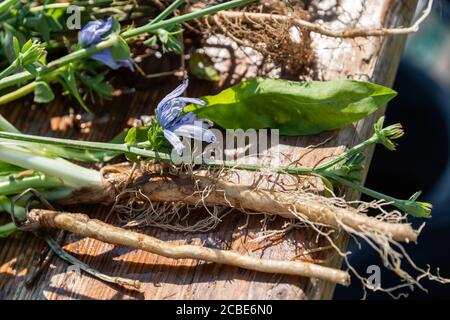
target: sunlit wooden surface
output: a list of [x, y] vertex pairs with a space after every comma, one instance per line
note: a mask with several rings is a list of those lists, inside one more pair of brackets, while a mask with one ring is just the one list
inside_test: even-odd
[[[44, 272], [32, 288], [24, 288], [24, 276], [44, 244], [30, 234], [18, 234], [10, 239], [0, 239], [0, 299], [319, 299], [331, 299], [335, 285], [312, 279], [257, 273], [216, 264], [210, 264], [189, 260], [172, 260], [144, 252], [114, 246], [90, 239], [69, 235], [65, 242], [65, 249], [84, 262], [106, 274], [141, 280], [144, 291], [138, 292], [107, 284], [84, 274], [80, 276], [69, 270], [66, 263], [56, 258], [52, 260], [49, 269]], [[49, 118], [65, 114], [73, 102], [60, 98], [50, 105], [32, 105], [27, 99], [2, 108], [1, 112], [22, 131], [26, 133], [102, 141], [107, 141], [125, 127], [128, 119], [143, 114], [149, 114], [159, 100], [177, 85], [177, 80], [166, 78], [149, 81], [126, 72], [123, 72], [124, 84], [136, 89], [136, 93], [126, 93], [101, 107], [104, 113], [112, 115], [109, 122], [95, 124], [89, 133], [83, 134], [73, 130], [63, 133], [51, 132]], [[392, 85], [405, 41], [403, 36], [382, 38], [332, 39], [314, 35], [314, 46], [317, 53], [319, 75], [320, 79], [351, 78], [368, 80], [388, 86]], [[249, 243], [249, 233], [259, 230], [261, 217], [253, 216], [244, 230], [238, 228], [246, 223], [246, 217], [239, 212], [227, 216], [217, 229], [207, 234], [176, 234], [154, 229], [146, 229], [147, 234], [176, 243], [186, 243], [235, 250], [243, 254], [275, 259], [291, 259], [303, 251], [326, 245], [325, 241], [316, 242], [315, 232], [304, 229], [296, 230], [280, 241], [267, 247], [262, 244]], [[327, 17], [334, 27], [355, 26], [397, 26], [408, 25], [415, 11], [416, 1], [378, 0], [340, 0], [341, 7], [333, 7], [334, 1], [317, 1], [331, 16]], [[305, 153], [305, 147], [319, 143], [331, 138], [326, 144], [310, 153], [301, 160], [303, 165], [313, 165], [324, 157], [341, 152], [344, 148], [358, 143], [371, 135], [373, 122], [381, 115], [383, 111], [338, 132], [327, 132], [315, 137], [282, 138], [283, 150], [296, 158]], [[100, 219], [105, 218], [110, 208], [96, 206], [65, 208], [74, 212], [83, 212]], [[194, 81], [189, 90], [189, 96], [198, 96], [220, 90], [207, 83]], [[340, 267], [340, 257], [332, 251], [327, 250], [311, 255], [315, 259], [325, 260], [326, 265]], [[148, 61], [143, 65], [149, 73], [169, 68], [170, 61]], [[343, 235], [338, 242], [343, 248], [346, 244], [347, 238]], [[114, 217], [109, 222], [114, 223]]]

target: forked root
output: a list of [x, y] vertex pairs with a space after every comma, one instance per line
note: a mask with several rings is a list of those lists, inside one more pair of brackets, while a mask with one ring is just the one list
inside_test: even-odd
[[201, 247], [190, 245], [173, 245], [160, 240], [153, 237], [116, 227], [94, 219], [82, 214], [76, 214], [46, 210], [34, 209], [28, 215], [29, 223], [36, 224], [40, 227], [54, 228], [68, 231], [83, 236], [93, 238], [98, 240], [116, 245], [122, 245], [175, 259], [195, 259], [230, 265], [246, 269], [269, 273], [287, 274], [321, 279], [343, 285], [348, 286], [350, 282], [350, 277], [348, 273], [343, 271], [305, 262], [280, 261], [276, 260], [260, 259], [248, 256], [241, 255], [235, 252]]

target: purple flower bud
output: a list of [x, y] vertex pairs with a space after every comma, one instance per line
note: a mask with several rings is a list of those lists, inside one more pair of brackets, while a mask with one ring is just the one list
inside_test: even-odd
[[182, 136], [208, 142], [212, 142], [216, 140], [215, 136], [209, 129], [210, 124], [198, 119], [194, 113], [183, 113], [185, 106], [190, 103], [204, 106], [205, 102], [199, 99], [193, 98], [186, 98], [181, 96], [188, 86], [188, 80], [186, 79], [182, 84], [160, 101], [156, 109], [156, 118], [163, 131], [166, 138], [173, 146], [178, 154], [181, 155], [185, 147], [178, 136]]
[[[81, 46], [85, 47], [89, 47], [94, 45], [102, 41], [104, 36], [111, 30], [113, 23], [112, 18], [108, 18], [106, 22], [102, 20], [88, 22], [82, 29], [79, 34], [78, 38], [78, 42]], [[114, 60], [111, 52], [108, 48], [104, 50], [99, 52], [92, 55], [91, 58], [110, 67], [110, 68], [115, 70], [121, 67], [126, 67], [133, 71], [134, 69], [130, 59], [122, 60]]]

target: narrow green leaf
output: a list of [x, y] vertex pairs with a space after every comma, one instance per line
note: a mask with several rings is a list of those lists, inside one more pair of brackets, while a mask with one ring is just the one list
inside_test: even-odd
[[63, 86], [65, 90], [65, 94], [69, 94], [73, 96], [79, 103], [87, 112], [91, 112], [80, 95], [78, 89], [75, 73], [72, 66], [70, 65], [60, 73], [59, 81]]
[[19, 56], [20, 52], [20, 45], [18, 39], [15, 37], [13, 37], [13, 45], [16, 58]]
[[281, 135], [312, 135], [346, 126], [367, 116], [383, 106], [397, 94], [394, 90], [375, 84], [360, 81], [348, 80], [339, 80], [324, 82], [315, 81], [309, 82], [297, 82], [266, 78], [257, 78], [244, 82], [225, 90], [214, 96], [208, 96], [201, 98], [206, 102], [206, 106], [189, 105], [183, 111], [188, 112], [193, 112], [201, 118], [205, 118], [211, 120], [223, 128], [232, 129], [266, 128], [279, 129]]
[[[21, 50], [22, 53], [24, 53], [28, 50], [29, 50], [32, 45], [33, 45], [33, 42], [30, 38], [23, 46]], [[19, 43], [16, 37], [14, 37], [15, 41], [17, 41], [17, 47], [16, 52], [20, 52], [20, 48]], [[16, 47], [16, 42], [15, 45]]]

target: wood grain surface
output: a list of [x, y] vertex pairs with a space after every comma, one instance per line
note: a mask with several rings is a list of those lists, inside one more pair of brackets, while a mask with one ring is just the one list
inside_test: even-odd
[[[221, 265], [189, 260], [172, 260], [148, 253], [102, 243], [91, 239], [68, 235], [65, 241], [65, 249], [84, 262], [106, 274], [141, 280], [143, 287], [142, 293], [107, 284], [83, 273], [79, 275], [68, 268], [68, 264], [54, 257], [50, 265], [31, 288], [24, 287], [25, 276], [45, 244], [30, 234], [17, 234], [12, 238], [0, 240], [0, 299], [331, 299], [334, 291], [334, 284], [312, 279], [258, 273]], [[0, 112], [25, 133], [101, 141], [106, 141], [125, 128], [128, 118], [151, 113], [157, 102], [177, 85], [177, 79], [163, 78], [148, 80], [124, 71], [115, 75], [122, 78], [123, 87], [134, 88], [100, 107], [103, 114], [109, 117], [107, 122], [97, 121], [86, 135], [73, 129], [63, 133], [50, 131], [50, 118], [66, 114], [69, 107], [76, 103], [60, 96], [51, 105], [35, 105], [26, 99], [2, 108]], [[313, 45], [317, 55], [318, 79], [351, 78], [367, 80], [388, 86], [392, 85], [403, 49], [406, 37], [401, 36], [380, 38], [334, 39], [314, 35]], [[246, 224], [247, 218], [241, 213], [237, 212], [227, 216], [217, 229], [205, 234], [179, 234], [151, 228], [142, 231], [156, 237], [174, 243], [196, 244], [210, 247], [235, 250], [241, 253], [270, 259], [291, 259], [307, 250], [327, 245], [323, 239], [318, 239], [312, 230], [298, 229], [268, 246], [249, 242], [254, 232], [259, 231], [261, 216], [251, 216], [247, 229], [238, 228]], [[415, 0], [343, 0], [339, 1], [312, 1], [325, 12], [324, 20], [334, 28], [353, 26], [365, 27], [390, 26], [404, 26], [410, 23], [417, 4]], [[305, 165], [313, 165], [325, 157], [339, 154], [345, 148], [360, 142], [372, 134], [373, 123], [384, 111], [380, 112], [356, 124], [334, 132], [327, 132], [317, 136], [282, 138], [282, 151], [295, 159], [303, 156], [301, 163]], [[74, 212], [82, 212], [99, 219], [104, 219], [110, 208], [95, 206], [79, 206], [64, 209]], [[323, 250], [310, 256], [315, 259], [323, 260], [326, 265], [340, 268], [341, 258], [331, 250]], [[207, 82], [193, 81], [188, 96], [198, 96], [220, 90]], [[172, 67], [170, 60], [145, 61], [142, 67], [149, 73]], [[322, 142], [329, 138], [329, 142], [311, 152], [304, 148]], [[342, 235], [337, 241], [341, 247], [346, 247], [347, 237]], [[348, 194], [348, 198], [357, 198], [358, 194]], [[108, 222], [117, 223], [112, 217]]]

